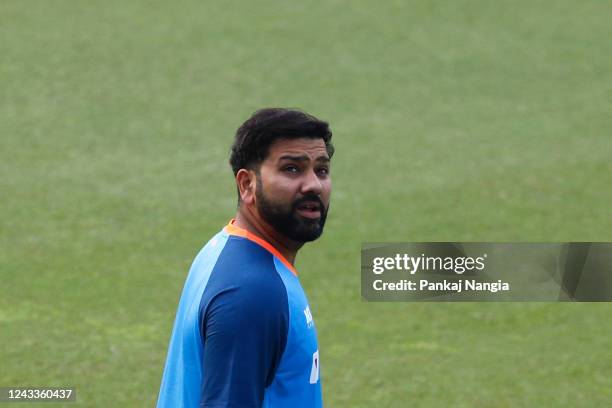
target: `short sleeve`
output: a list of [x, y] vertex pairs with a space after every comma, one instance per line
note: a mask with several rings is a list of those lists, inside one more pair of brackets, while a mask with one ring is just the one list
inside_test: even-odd
[[286, 345], [289, 320], [287, 295], [280, 279], [276, 276], [277, 281], [262, 279], [231, 286], [226, 286], [212, 296], [200, 313], [200, 326], [204, 342], [203, 349], [203, 365], [201, 407], [212, 408], [224, 407], [247, 408], [261, 407], [263, 401], [265, 388], [271, 384]]

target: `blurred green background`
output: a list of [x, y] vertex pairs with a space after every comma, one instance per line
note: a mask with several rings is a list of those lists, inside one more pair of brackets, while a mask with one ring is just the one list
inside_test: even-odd
[[189, 264], [201, 246], [235, 214], [235, 189], [227, 158], [234, 131], [254, 110], [267, 106], [299, 107], [331, 122], [337, 152], [334, 158], [332, 207], [323, 239], [302, 249], [296, 263], [318, 326], [324, 397], [327, 407], [439, 407], [612, 406], [611, 305], [543, 303], [377, 304], [361, 301], [359, 253], [361, 241], [612, 241], [612, 4], [607, 1], [354, 1], [252, 2], [3, 0], [0, 4], [0, 386], [76, 386], [79, 406], [154, 406], [176, 307]]

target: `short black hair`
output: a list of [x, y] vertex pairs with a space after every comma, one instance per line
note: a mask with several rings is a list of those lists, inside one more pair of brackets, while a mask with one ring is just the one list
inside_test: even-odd
[[268, 154], [269, 148], [275, 140], [304, 138], [323, 139], [329, 158], [333, 156], [334, 148], [331, 142], [332, 134], [328, 123], [300, 110], [284, 108], [266, 108], [254, 112], [251, 117], [238, 128], [231, 150], [229, 162], [235, 176], [241, 168], [256, 169], [264, 161]]

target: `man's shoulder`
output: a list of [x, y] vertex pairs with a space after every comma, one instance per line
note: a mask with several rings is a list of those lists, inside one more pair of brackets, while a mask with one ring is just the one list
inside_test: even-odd
[[[286, 298], [286, 288], [277, 271], [273, 255], [263, 247], [245, 238], [228, 234], [218, 234], [209, 241], [196, 257], [193, 268], [206, 268], [211, 270], [204, 292], [204, 304], [220, 294], [231, 299], [241, 299], [249, 303], [254, 301], [268, 302], [280, 298]], [[217, 248], [214, 252], [211, 248]]]
[[278, 275], [274, 261], [273, 255], [265, 249], [250, 240], [240, 237], [230, 235], [226, 243], [217, 260], [211, 276], [211, 280], [218, 281], [224, 281], [233, 286], [244, 286], [257, 288], [263, 286], [276, 285], [282, 285], [282, 281]]
[[191, 269], [194, 270], [205, 268], [210, 268], [214, 270], [239, 267], [240, 271], [246, 271], [275, 270], [275, 266], [273, 260], [273, 255], [268, 251], [256, 243], [245, 238], [233, 235], [222, 230], [212, 237], [200, 250], [195, 257], [192, 264]]

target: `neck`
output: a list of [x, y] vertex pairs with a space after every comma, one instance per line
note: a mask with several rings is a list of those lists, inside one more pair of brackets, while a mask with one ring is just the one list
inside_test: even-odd
[[244, 209], [241, 205], [236, 215], [234, 224], [238, 227], [242, 228], [264, 240], [271, 244], [275, 248], [293, 265], [294, 264], [297, 252], [304, 243], [298, 243], [287, 238], [283, 235], [277, 232], [274, 228], [260, 220], [259, 217], [255, 217], [248, 209]]

